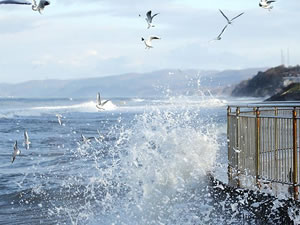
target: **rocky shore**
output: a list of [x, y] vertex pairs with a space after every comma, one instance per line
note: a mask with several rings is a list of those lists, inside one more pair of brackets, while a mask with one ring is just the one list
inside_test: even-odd
[[300, 66], [291, 67], [280, 66], [271, 68], [264, 72], [260, 72], [252, 78], [241, 82], [232, 91], [231, 95], [237, 97], [264, 97], [273, 96], [267, 99], [269, 101], [283, 101], [300, 100], [300, 92], [298, 83], [300, 80]]

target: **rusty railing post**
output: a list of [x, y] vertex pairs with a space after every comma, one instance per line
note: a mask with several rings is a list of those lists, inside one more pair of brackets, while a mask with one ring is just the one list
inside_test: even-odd
[[232, 107], [228, 106], [227, 111], [227, 137], [228, 153], [228, 183], [231, 184], [232, 184], [232, 167], [230, 163], [231, 162], [231, 158], [232, 150], [231, 144], [230, 127], [231, 123], [230, 118], [231, 108]]
[[275, 112], [274, 110], [275, 118], [274, 132], [275, 146], [275, 174], [276, 180], [279, 180], [278, 171], [279, 162], [278, 159], [278, 127], [277, 123], [278, 109], [279, 108], [275, 107]]
[[256, 169], [256, 185], [260, 188], [259, 176], [260, 174], [259, 169], [260, 171], [260, 114], [259, 107], [257, 107], [256, 112], [256, 130], [255, 128], [256, 136], [255, 134], [256, 140], [256, 163], [255, 161]]
[[[236, 110], [237, 127], [236, 132], [236, 149], [240, 151], [240, 138], [239, 125], [240, 127], [239, 123], [240, 107], [237, 107]], [[239, 154], [236, 154], [236, 158], [237, 174], [237, 187], [240, 187], [240, 181], [239, 177], [240, 173], [239, 160]]]
[[297, 140], [297, 114], [296, 107], [294, 107], [293, 114], [293, 177], [294, 195], [294, 199], [298, 200], [298, 185], [297, 187], [298, 179], [298, 163]]

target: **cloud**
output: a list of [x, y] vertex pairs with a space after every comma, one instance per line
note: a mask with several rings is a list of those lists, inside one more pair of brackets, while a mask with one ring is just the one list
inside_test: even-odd
[[[141, 72], [174, 67], [204, 69], [220, 69], [270, 66], [280, 62], [280, 50], [290, 48], [292, 62], [296, 64], [300, 54], [300, 49], [297, 38], [300, 34], [298, 30], [300, 18], [298, 0], [291, 0], [287, 2], [276, 2], [274, 10], [270, 12], [259, 8], [256, 1], [248, 0], [242, 1], [238, 0], [224, 1], [218, 0], [210, 2], [191, 0], [154, 0], [150, 2], [134, 0], [113, 1], [103, 0], [53, 0], [42, 16], [28, 8], [22, 7], [0, 7], [0, 47], [1, 77], [0, 82], [7, 81], [15, 82], [27, 79], [35, 79], [48, 77], [55, 78], [75, 78], [98, 75], [116, 74], [126, 72]], [[209, 41], [217, 36], [226, 22], [218, 10], [220, 6], [229, 16], [245, 11], [244, 15], [234, 22], [225, 32], [222, 41], [210, 44]], [[151, 35], [159, 35], [163, 40], [153, 42], [154, 48], [146, 52], [140, 38], [147, 37]], [[150, 30], [146, 29], [145, 13], [150, 9], [160, 13], [154, 20], [156, 27]]]

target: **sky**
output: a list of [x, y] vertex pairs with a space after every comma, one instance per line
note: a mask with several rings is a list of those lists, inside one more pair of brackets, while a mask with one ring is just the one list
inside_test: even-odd
[[[51, 0], [51, 5], [46, 7], [42, 15], [31, 10], [31, 6], [19, 5], [0, 5], [0, 83], [17, 83], [31, 80], [54, 79], [75, 79], [115, 75], [131, 72], [148, 72], [163, 69], [182, 69], [217, 70], [271, 67], [281, 64], [281, 50], [286, 60], [288, 49], [290, 57], [290, 65], [295, 65], [299, 63], [300, 55], [300, 0], [279, 0], [273, 4], [274, 8], [271, 12], [258, 7], [258, 0], [154, 0], [150, 1], [132, 0]], [[226, 22], [218, 10], [220, 9], [231, 18], [242, 12], [246, 13], [238, 18], [224, 33], [221, 41], [210, 42], [220, 33]], [[154, 49], [146, 50], [141, 37], [147, 38], [153, 35], [158, 36], [162, 39], [153, 41]], [[148, 10], [160, 14], [153, 19], [155, 27], [148, 30], [145, 15]]]

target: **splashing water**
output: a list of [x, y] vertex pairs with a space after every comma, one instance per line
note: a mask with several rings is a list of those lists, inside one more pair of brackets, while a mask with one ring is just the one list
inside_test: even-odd
[[103, 140], [96, 143], [80, 145], [73, 153], [77, 161], [85, 161], [88, 166], [74, 170], [74, 176], [71, 176], [60, 185], [64, 193], [63, 202], [53, 202], [53, 209], [49, 210], [50, 215], [57, 215], [63, 217], [68, 217], [72, 224], [189, 224], [201, 223], [206, 215], [204, 202], [205, 178], [206, 172], [210, 171], [214, 165], [219, 147], [217, 140], [215, 125], [200, 118], [198, 110], [190, 110], [181, 105], [180, 108], [171, 111], [154, 107], [152, 111], [135, 116], [129, 127], [122, 124], [122, 119], [108, 132], [108, 136], [113, 137], [113, 143]]
[[[88, 111], [95, 106], [93, 102], [72, 101], [69, 108], [66, 100], [51, 104], [46, 100], [28, 100], [27, 108], [43, 105], [49, 108], [34, 110], [50, 112], [37, 116], [17, 116], [0, 120], [2, 140], [7, 140], [0, 148], [1, 171], [0, 182], [0, 224], [9, 224], [12, 220], [16, 224], [105, 224], [151, 225], [163, 224], [261, 224], [282, 217], [281, 211], [286, 213], [290, 220], [299, 221], [299, 211], [294, 207], [287, 208], [281, 201], [253, 195], [247, 192], [231, 192], [230, 187], [222, 184], [207, 183], [207, 172], [218, 170], [219, 175], [226, 180], [227, 176], [226, 137], [226, 101], [215, 99], [212, 95], [204, 97], [190, 97], [182, 96], [159, 99], [145, 99], [142, 104], [128, 98], [126, 107], [118, 105], [116, 110], [104, 112]], [[10, 163], [11, 151], [6, 150], [12, 148], [11, 143], [15, 139], [20, 139], [20, 131], [28, 128], [33, 145], [29, 151], [24, 150], [15, 163]], [[67, 126], [59, 126], [51, 111], [62, 110], [66, 112], [64, 121]], [[24, 100], [15, 102], [16, 107], [8, 109], [15, 113]], [[87, 137], [95, 136], [89, 141], [83, 142], [80, 138], [80, 132]], [[257, 210], [267, 207], [263, 212]], [[120, 102], [124, 99], [116, 100], [112, 102]]]

